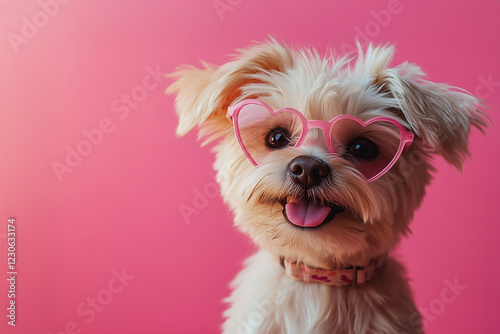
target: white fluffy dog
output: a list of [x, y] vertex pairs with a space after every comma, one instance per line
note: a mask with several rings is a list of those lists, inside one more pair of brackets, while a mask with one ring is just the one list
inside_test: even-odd
[[468, 155], [468, 136], [471, 125], [480, 129], [485, 126], [483, 115], [476, 107], [481, 104], [476, 98], [456, 88], [423, 80], [423, 74], [417, 65], [406, 63], [390, 68], [394, 50], [392, 46], [360, 48], [357, 57], [320, 57], [314, 49], [293, 49], [272, 40], [241, 51], [235, 59], [219, 67], [204, 64], [204, 68], [185, 67], [172, 75], [177, 78], [168, 91], [177, 94], [176, 107], [180, 120], [176, 134], [183, 135], [197, 126], [201, 126], [200, 135], [207, 141], [217, 140], [215, 166], [223, 198], [234, 213], [236, 226], [251, 237], [261, 250], [249, 259], [232, 284], [233, 291], [228, 300], [230, 306], [225, 313], [224, 333], [423, 333], [422, 320], [414, 302], [403, 265], [389, 255], [409, 229], [408, 225], [422, 200], [432, 172], [431, 155], [438, 154], [459, 169]]

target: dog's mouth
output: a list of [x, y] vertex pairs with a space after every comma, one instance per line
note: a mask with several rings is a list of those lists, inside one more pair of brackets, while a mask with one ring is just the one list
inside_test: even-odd
[[306, 196], [297, 198], [295, 197], [290, 197], [279, 202], [284, 206], [283, 215], [286, 220], [292, 224], [304, 228], [311, 228], [319, 226], [334, 219], [335, 215], [346, 210], [344, 207], [334, 203], [322, 203]]

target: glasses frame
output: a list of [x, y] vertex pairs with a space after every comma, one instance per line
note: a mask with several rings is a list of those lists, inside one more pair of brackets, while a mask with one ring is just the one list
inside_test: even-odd
[[285, 112], [290, 112], [296, 114], [302, 122], [302, 131], [299, 139], [293, 147], [297, 147], [302, 144], [311, 129], [317, 128], [322, 130], [324, 134], [326, 143], [331, 154], [336, 155], [332, 144], [331, 135], [331, 129], [338, 121], [346, 119], [352, 120], [365, 127], [373, 123], [381, 121], [391, 123], [399, 130], [400, 136], [400, 141], [398, 149], [392, 160], [387, 166], [374, 176], [369, 179], [364, 178], [370, 183], [383, 175], [397, 162], [403, 151], [408, 150], [414, 140], [414, 134], [406, 130], [401, 123], [390, 117], [375, 117], [365, 122], [355, 116], [342, 114], [335, 117], [328, 121], [306, 119], [304, 115], [299, 111], [293, 108], [282, 108], [275, 110], [262, 101], [254, 99], [247, 99], [240, 102], [235, 105], [229, 106], [226, 116], [229, 120], [232, 120], [235, 133], [239, 144], [246, 156], [254, 166], [258, 167], [259, 165], [249, 153], [244, 144], [239, 130], [238, 119], [239, 114], [242, 108], [247, 105], [252, 104], [258, 105], [264, 107], [269, 113], [272, 116]]

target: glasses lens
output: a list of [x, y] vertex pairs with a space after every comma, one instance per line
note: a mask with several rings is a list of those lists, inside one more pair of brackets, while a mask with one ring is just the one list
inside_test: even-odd
[[376, 121], [365, 126], [352, 119], [341, 119], [334, 124], [331, 131], [332, 144], [336, 154], [343, 157], [347, 160], [369, 181], [390, 166], [398, 153], [401, 140], [401, 136], [398, 128], [392, 123], [385, 121]]
[[300, 137], [302, 130], [302, 122], [300, 116], [292, 112], [286, 111], [277, 112], [274, 116], [268, 109], [261, 105], [257, 104], [247, 104], [241, 108], [237, 116], [237, 123], [243, 150], [258, 164], [264, 163], [266, 159], [271, 156], [271, 152], [288, 148], [294, 146]]

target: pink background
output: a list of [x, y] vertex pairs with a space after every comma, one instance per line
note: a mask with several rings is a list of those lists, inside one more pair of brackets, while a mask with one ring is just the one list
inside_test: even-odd
[[[473, 155], [460, 174], [437, 158], [435, 180], [412, 225], [414, 233], [400, 247], [399, 254], [408, 266], [418, 305], [426, 314], [428, 333], [500, 333], [499, 243], [500, 231], [499, 125], [500, 69], [500, 1], [436, 1], [426, 0], [350, 1], [220, 0], [232, 9], [219, 16], [212, 1], [72, 0], [54, 7], [54, 0], [28, 1], [0, 0], [0, 333], [217, 333], [222, 320], [223, 298], [229, 294], [228, 284], [240, 268], [242, 260], [254, 251], [251, 242], [232, 228], [231, 216], [215, 192], [211, 171], [212, 157], [207, 148], [200, 149], [194, 133], [180, 139], [173, 137], [176, 122], [172, 97], [163, 94], [170, 80], [149, 76], [148, 68], [170, 73], [178, 64], [199, 64], [199, 59], [222, 65], [236, 49], [270, 36], [299, 45], [312, 45], [322, 53], [328, 48], [352, 45], [357, 35], [364, 42], [363, 33], [377, 43], [394, 42], [398, 49], [395, 64], [406, 60], [420, 64], [432, 80], [460, 86], [486, 100], [492, 123], [484, 136], [473, 130], [470, 140]], [[8, 217], [17, 218], [17, 327], [7, 326], [7, 255], [6, 238]], [[59, 180], [53, 169], [53, 162], [65, 163], [68, 148], [83, 150], [87, 155]], [[442, 291], [454, 280], [465, 287], [451, 303], [443, 303]], [[198, 207], [187, 222], [180, 213], [180, 207]], [[95, 145], [86, 146], [84, 130], [93, 132]], [[123, 270], [130, 277], [123, 283], [113, 277]], [[96, 298], [98, 311], [92, 311], [89, 301]], [[132, 94], [130, 106], [120, 100]], [[94, 130], [103, 124], [102, 139]]]

